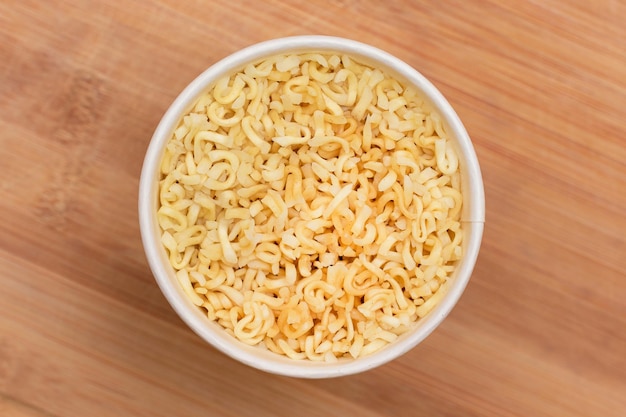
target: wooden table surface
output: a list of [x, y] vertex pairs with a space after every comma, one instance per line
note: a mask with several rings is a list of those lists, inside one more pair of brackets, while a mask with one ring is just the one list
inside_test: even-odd
[[[48, 1], [2, 0], [0, 12], [0, 415], [13, 417], [76, 416], [419, 416], [626, 416], [626, 34], [626, 2], [619, 0], [352, 1], [348, 0], [270, 1]], [[191, 79], [217, 60], [242, 47], [273, 37], [318, 33], [353, 38], [378, 46], [405, 60], [433, 81], [457, 110], [474, 141], [484, 176], [487, 204], [487, 221], [481, 254], [468, 289], [448, 319], [427, 340], [400, 359], [364, 374], [329, 380], [301, 380], [267, 374], [242, 365], [211, 348], [183, 324], [161, 294], [147, 266], [139, 236], [136, 199], [141, 165], [150, 136], [168, 105]]]

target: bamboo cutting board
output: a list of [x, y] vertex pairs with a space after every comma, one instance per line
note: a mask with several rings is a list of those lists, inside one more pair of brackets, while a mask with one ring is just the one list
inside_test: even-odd
[[[5, 0], [0, 5], [0, 416], [208, 416], [343, 415], [372, 416], [624, 416], [626, 411], [626, 254], [626, 3], [612, 0], [487, 1], [263, 1], [42, 1]], [[394, 362], [363, 374], [329, 380], [299, 380], [267, 374], [241, 365], [212, 349], [186, 327], [165, 301], [148, 269], [139, 238], [136, 204], [139, 173], [148, 141], [162, 114], [183, 87], [210, 64], [242, 47], [273, 37], [315, 33], [349, 37], [380, 47], [408, 62], [434, 82], [456, 109], [474, 141], [483, 172], [487, 202], [487, 220], [481, 255], [466, 293], [444, 324], [415, 349]]]

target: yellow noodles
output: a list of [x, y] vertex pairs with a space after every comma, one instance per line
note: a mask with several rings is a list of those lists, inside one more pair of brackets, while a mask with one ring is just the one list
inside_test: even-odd
[[162, 231], [162, 241], [181, 286], [192, 302], [237, 339], [295, 359], [328, 361], [371, 354], [396, 339], [437, 304], [447, 288], [449, 276], [462, 254], [461, 204], [459, 161], [439, 118], [427, 110], [416, 93], [380, 71], [361, 64], [350, 57], [330, 54], [303, 54], [273, 57], [218, 81], [182, 120], [167, 145], [161, 166], [160, 203], [157, 215]]

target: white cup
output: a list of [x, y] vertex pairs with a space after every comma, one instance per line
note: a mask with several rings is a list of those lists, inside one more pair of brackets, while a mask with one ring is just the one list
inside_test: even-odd
[[[169, 303], [186, 324], [201, 337], [221, 352], [249, 366], [272, 373], [303, 378], [323, 378], [343, 376], [362, 372], [384, 364], [404, 354], [425, 339], [447, 316], [460, 298], [471, 276], [478, 254], [482, 237], [485, 212], [484, 192], [480, 168], [471, 140], [456, 113], [440, 92], [422, 75], [403, 61], [377, 48], [348, 39], [324, 36], [299, 36], [271, 40], [247, 47], [215, 63], [189, 84], [175, 100], [164, 115], [154, 133], [146, 154], [140, 180], [139, 199], [139, 217], [142, 240], [149, 265], [158, 284]], [[412, 329], [379, 351], [357, 359], [343, 358], [331, 363], [292, 359], [258, 347], [246, 345], [224, 331], [220, 325], [209, 320], [203, 312], [193, 304], [180, 286], [160, 239], [161, 233], [156, 216], [158, 200], [158, 168], [166, 144], [183, 115], [188, 112], [195, 101], [218, 79], [241, 69], [246, 65], [277, 54], [297, 53], [306, 51], [346, 53], [364, 63], [377, 68], [415, 88], [441, 117], [449, 137], [458, 151], [462, 182], [463, 208], [462, 212], [463, 242], [463, 255], [451, 277], [447, 292], [434, 309], [414, 324]]]

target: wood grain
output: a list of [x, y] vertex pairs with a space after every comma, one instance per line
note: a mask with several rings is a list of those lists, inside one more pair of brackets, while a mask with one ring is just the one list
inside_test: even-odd
[[[0, 415], [13, 417], [84, 416], [273, 416], [277, 415], [440, 416], [623, 416], [626, 411], [626, 182], [626, 3], [617, 0], [477, 1], [312, 1], [217, 2], [163, 0], [122, 2], [4, 0], [0, 5], [0, 360]], [[381, 47], [410, 63], [436, 84], [457, 110], [474, 141], [483, 171], [487, 201], [487, 224], [478, 265], [466, 293], [446, 322], [426, 341], [400, 359], [364, 374], [331, 380], [308, 381], [275, 376], [248, 368], [211, 349], [188, 329], [166, 303], [148, 269], [139, 238], [136, 208], [138, 179], [144, 153], [153, 130], [171, 101], [191, 79], [217, 60], [248, 44], [276, 37], [312, 33], [350, 37]]]

